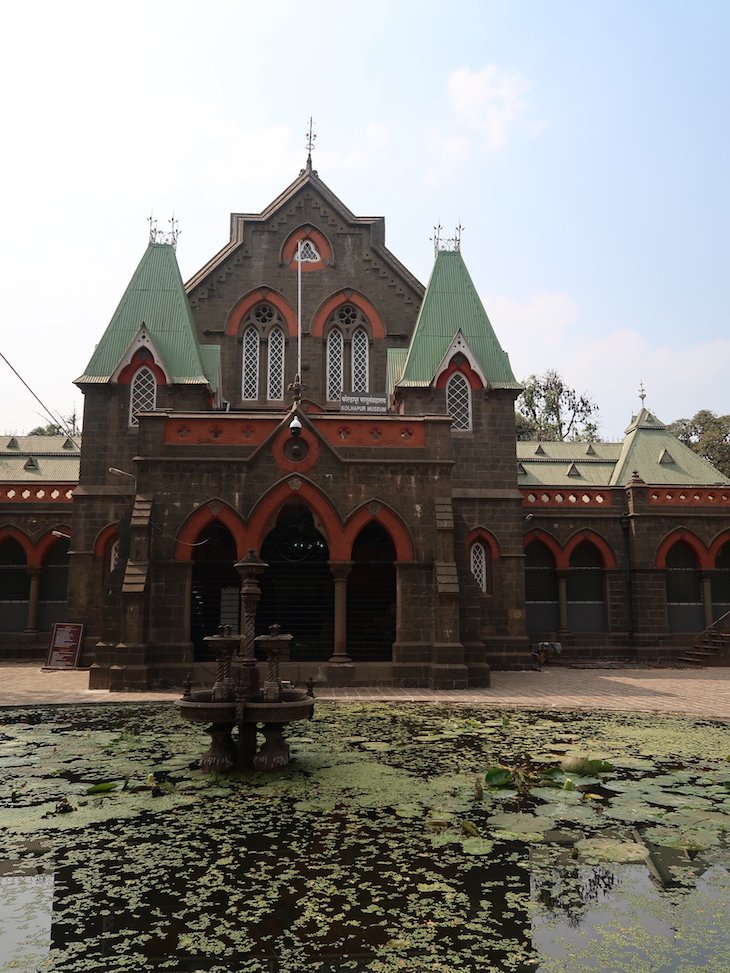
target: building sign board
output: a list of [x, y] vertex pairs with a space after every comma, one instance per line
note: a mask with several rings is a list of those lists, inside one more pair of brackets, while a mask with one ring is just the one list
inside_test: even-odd
[[340, 411], [347, 413], [376, 414], [385, 414], [387, 411], [387, 396], [370, 393], [359, 393], [345, 394], [343, 393], [341, 397]]
[[51, 635], [51, 640], [45, 668], [58, 669], [71, 669], [77, 666], [83, 635], [84, 625], [76, 623], [54, 623]]

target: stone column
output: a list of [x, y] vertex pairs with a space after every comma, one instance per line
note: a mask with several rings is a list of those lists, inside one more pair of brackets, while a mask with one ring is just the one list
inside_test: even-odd
[[329, 660], [329, 664], [352, 663], [347, 653], [347, 580], [351, 570], [353, 562], [331, 562], [327, 562], [334, 579], [334, 652]]
[[29, 633], [33, 633], [37, 632], [37, 620], [39, 597], [41, 567], [34, 566], [27, 568], [30, 578], [27, 620], [25, 631]]
[[704, 616], [704, 627], [709, 628], [714, 622], [712, 595], [711, 574], [706, 572], [701, 575]]
[[241, 631], [239, 657], [242, 663], [241, 679], [244, 684], [246, 698], [251, 698], [258, 691], [259, 685], [258, 672], [255, 661], [254, 649], [256, 612], [261, 596], [259, 578], [269, 566], [258, 557], [252, 548], [243, 560], [236, 562], [235, 566], [242, 579], [241, 594]]
[[559, 610], [559, 617], [558, 626], [560, 633], [568, 632], [568, 612], [567, 589], [567, 571], [558, 571], [558, 588]]

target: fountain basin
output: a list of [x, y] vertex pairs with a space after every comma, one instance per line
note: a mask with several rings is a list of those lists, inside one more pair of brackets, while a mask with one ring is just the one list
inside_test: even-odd
[[[217, 701], [213, 699], [213, 692], [209, 690], [192, 693], [177, 702], [181, 717], [187, 721], [207, 725], [207, 732], [211, 738], [211, 746], [201, 759], [199, 768], [207, 773], [227, 773], [237, 765], [251, 766], [259, 770], [275, 770], [287, 765], [289, 758], [289, 748], [283, 736], [284, 728], [288, 723], [312, 718], [315, 700], [301, 691], [285, 689], [279, 702], [259, 700], [233, 701]], [[266, 741], [257, 752], [256, 731], [260, 723]], [[234, 726], [238, 726], [238, 741], [236, 746], [231, 735]]]

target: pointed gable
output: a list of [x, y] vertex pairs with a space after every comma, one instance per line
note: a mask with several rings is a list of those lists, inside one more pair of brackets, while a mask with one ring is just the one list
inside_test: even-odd
[[189, 304], [185, 293], [173, 246], [151, 242], [137, 268], [83, 375], [76, 379], [76, 384], [109, 382], [141, 333], [146, 333], [163, 369], [173, 383], [213, 385], [212, 377], [206, 373]]
[[427, 386], [432, 383], [457, 335], [461, 334], [467, 357], [473, 357], [476, 371], [485, 377], [490, 387], [520, 390], [521, 386], [515, 379], [507, 355], [500, 345], [460, 253], [456, 251], [438, 251], [431, 275], [411, 340], [399, 386]]
[[726, 483], [730, 480], [708, 462], [674, 437], [665, 425], [643, 407], [627, 427], [620, 455], [611, 478], [611, 485], [624, 485], [637, 473], [646, 484], [682, 484], [693, 485]]

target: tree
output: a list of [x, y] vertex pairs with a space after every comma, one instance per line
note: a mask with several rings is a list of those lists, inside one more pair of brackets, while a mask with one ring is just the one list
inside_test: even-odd
[[56, 436], [61, 434], [62, 430], [60, 426], [54, 423], [50, 423], [44, 426], [37, 426], [28, 433], [29, 436]]
[[543, 375], [531, 375], [524, 383], [524, 389], [517, 400], [517, 438], [559, 441], [569, 440], [578, 441], [594, 441], [598, 438], [597, 433], [598, 405], [585, 394], [580, 395], [568, 386], [557, 371], [549, 370]]
[[27, 435], [42, 436], [55, 436], [63, 434], [74, 436], [79, 435], [81, 431], [77, 414], [75, 409], [69, 416], [59, 416], [59, 423], [49, 423], [44, 426], [38, 426], [31, 430]]
[[711, 463], [725, 475], [730, 477], [730, 415], [719, 416], [708, 410], [700, 410], [690, 419], [679, 419], [670, 424], [668, 428], [678, 439]]

